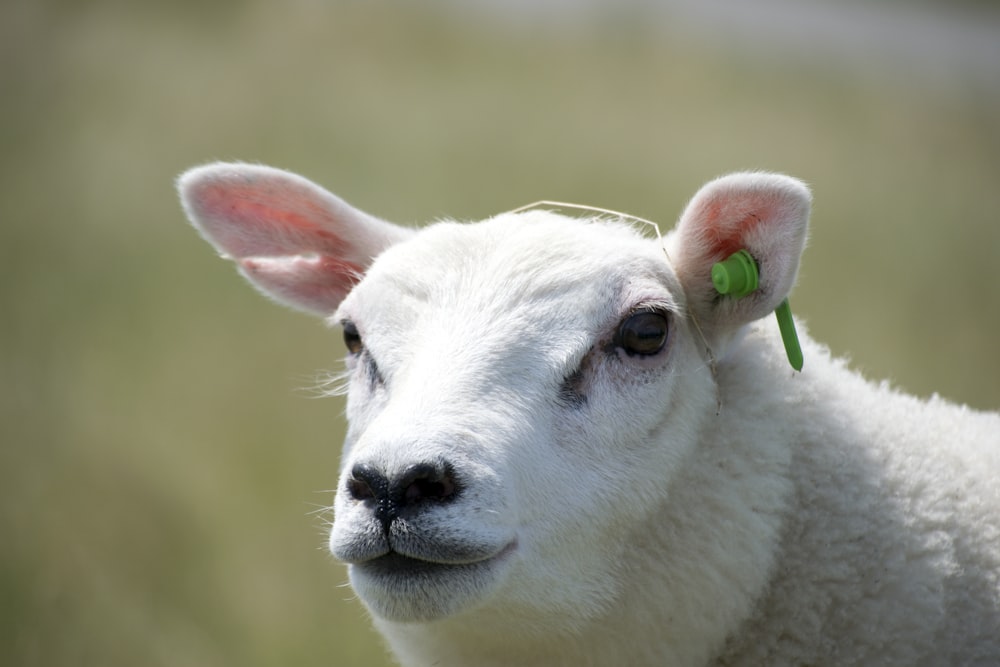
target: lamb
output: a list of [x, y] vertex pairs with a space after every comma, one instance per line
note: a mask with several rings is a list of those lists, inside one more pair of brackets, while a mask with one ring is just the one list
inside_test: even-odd
[[[710, 182], [695, 195], [672, 232], [656, 240], [609, 216], [569, 217], [541, 208], [504, 214], [470, 225], [445, 220], [416, 231], [365, 214], [300, 176], [261, 165], [213, 164], [189, 170], [177, 181], [184, 209], [197, 230], [264, 295], [342, 326], [346, 344], [347, 429], [329, 547], [349, 567], [349, 580], [402, 665], [718, 665], [999, 665], [1000, 650], [1000, 414], [977, 412], [935, 397], [926, 402], [865, 380], [804, 334], [802, 373], [789, 369], [771, 313], [792, 290], [806, 237], [812, 195], [801, 181], [768, 173], [738, 173]], [[712, 266], [744, 248], [759, 267], [759, 287], [743, 299], [721, 294], [712, 286]]]

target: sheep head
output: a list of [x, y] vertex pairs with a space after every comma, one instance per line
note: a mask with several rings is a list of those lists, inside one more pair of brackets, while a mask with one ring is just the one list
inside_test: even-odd
[[[185, 211], [204, 237], [258, 289], [278, 301], [322, 316], [343, 328], [347, 350], [347, 432], [330, 542], [333, 554], [350, 565], [351, 584], [382, 624], [429, 621], [486, 611], [506, 618], [557, 619], [546, 631], [578, 628], [604, 611], [619, 596], [623, 555], [663, 509], [673, 484], [716, 410], [716, 387], [706, 345], [721, 356], [735, 331], [772, 311], [791, 290], [804, 242], [809, 206], [809, 191], [795, 179], [769, 174], [735, 174], [710, 183], [696, 195], [663, 245], [619, 221], [576, 219], [541, 210], [502, 214], [475, 224], [439, 223], [417, 232], [369, 216], [299, 176], [262, 166], [217, 163], [186, 172], [178, 182]], [[750, 250], [761, 269], [761, 287], [751, 298], [733, 300], [712, 291], [711, 265], [741, 247]]]

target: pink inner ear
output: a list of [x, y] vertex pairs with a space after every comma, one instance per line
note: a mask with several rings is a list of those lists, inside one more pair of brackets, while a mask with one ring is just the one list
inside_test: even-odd
[[709, 255], [716, 258], [726, 258], [747, 246], [748, 239], [758, 228], [774, 215], [773, 207], [756, 199], [743, 199], [736, 201], [708, 201], [702, 206], [703, 234], [711, 250]]
[[192, 193], [201, 214], [198, 218], [203, 231], [222, 250], [233, 257], [284, 256], [306, 253], [343, 256], [348, 251], [348, 244], [330, 229], [337, 225], [333, 213], [320, 201], [316, 201], [316, 193], [302, 191], [302, 187], [283, 187], [280, 191], [261, 182], [237, 183], [230, 180], [223, 182], [209, 182], [201, 185]]
[[244, 259], [239, 264], [247, 278], [264, 290], [304, 309], [319, 312], [329, 312], [363, 276], [363, 269], [352, 263], [328, 256], [312, 256], [275, 259], [265, 258]]

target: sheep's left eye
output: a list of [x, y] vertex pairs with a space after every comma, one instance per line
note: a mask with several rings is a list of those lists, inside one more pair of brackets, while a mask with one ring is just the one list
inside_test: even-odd
[[355, 324], [350, 321], [342, 322], [344, 342], [350, 354], [355, 355], [359, 354], [363, 348], [362, 340]]
[[616, 345], [625, 351], [627, 355], [651, 356], [660, 352], [666, 344], [669, 327], [667, 314], [657, 311], [640, 311], [630, 315], [620, 324], [617, 336]]

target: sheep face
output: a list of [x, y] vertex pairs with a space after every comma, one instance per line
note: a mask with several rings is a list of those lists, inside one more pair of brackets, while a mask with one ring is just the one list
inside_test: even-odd
[[[477, 224], [440, 223], [417, 232], [372, 218], [301, 177], [268, 167], [218, 163], [190, 170], [178, 182], [184, 209], [201, 234], [225, 256], [235, 260], [245, 278], [270, 297], [342, 325], [348, 352], [347, 434], [330, 541], [332, 554], [349, 564], [351, 583], [381, 624], [464, 618], [481, 625], [496, 620], [550, 633], [578, 630], [613, 605], [627, 576], [629, 552], [645, 541], [647, 528], [670, 512], [671, 491], [718, 408], [710, 348], [723, 359], [727, 341], [744, 325], [773, 311], [791, 287], [804, 241], [810, 194], [801, 183], [779, 175], [739, 174], [708, 183], [691, 202], [664, 246], [617, 222], [577, 220], [542, 211], [503, 215]], [[747, 248], [760, 265], [760, 287], [738, 302], [712, 291], [710, 266], [739, 248]]]
[[331, 319], [344, 324], [349, 350], [348, 433], [330, 543], [334, 555], [350, 564], [351, 584], [377, 616], [396, 621], [430, 620], [484, 604], [530, 617], [542, 614], [567, 620], [596, 613], [615, 595], [616, 567], [634, 532], [662, 502], [671, 478], [694, 443], [700, 418], [713, 410], [712, 378], [685, 317], [683, 292], [659, 245], [618, 224], [581, 222], [544, 212], [499, 217], [476, 225], [440, 224], [382, 254]]

